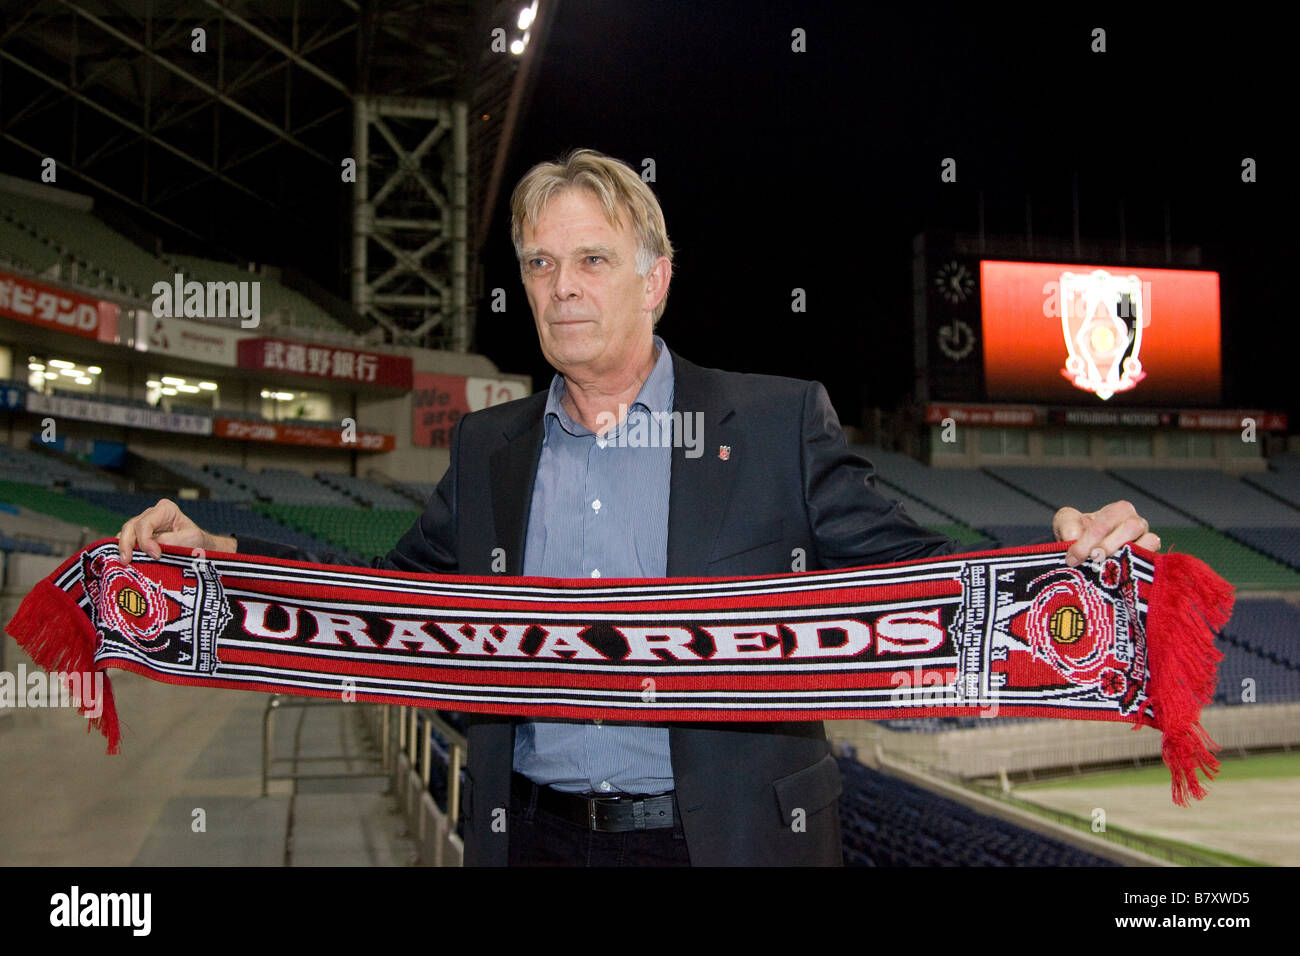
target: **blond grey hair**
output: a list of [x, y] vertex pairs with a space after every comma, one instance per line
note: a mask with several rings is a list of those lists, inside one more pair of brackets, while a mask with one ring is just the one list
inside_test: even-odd
[[[511, 197], [511, 236], [523, 274], [523, 227], [533, 228], [549, 203], [559, 193], [572, 188], [585, 189], [598, 200], [608, 222], [615, 228], [631, 228], [637, 239], [636, 273], [645, 277], [659, 257], [673, 258], [673, 249], [668, 237], [663, 213], [655, 195], [628, 164], [591, 149], [577, 149], [560, 158], [558, 162], [543, 162], [532, 167], [519, 182]], [[654, 323], [658, 322], [666, 307], [666, 292], [653, 314]]]

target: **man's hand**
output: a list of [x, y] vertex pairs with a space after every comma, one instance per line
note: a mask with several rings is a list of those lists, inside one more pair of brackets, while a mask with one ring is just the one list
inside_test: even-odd
[[1099, 560], [1114, 553], [1125, 544], [1131, 542], [1150, 551], [1158, 551], [1161, 545], [1160, 537], [1150, 532], [1147, 520], [1138, 515], [1133, 505], [1129, 501], [1121, 500], [1107, 505], [1094, 513], [1084, 514], [1071, 507], [1061, 508], [1053, 518], [1053, 531], [1058, 542], [1077, 539], [1067, 552], [1066, 564], [1073, 567], [1088, 559]]
[[237, 544], [234, 538], [212, 535], [202, 530], [169, 499], [161, 499], [152, 507], [126, 522], [118, 534], [119, 558], [122, 564], [129, 564], [134, 549], [138, 547], [155, 559], [161, 555], [160, 543], [186, 548], [235, 553]]

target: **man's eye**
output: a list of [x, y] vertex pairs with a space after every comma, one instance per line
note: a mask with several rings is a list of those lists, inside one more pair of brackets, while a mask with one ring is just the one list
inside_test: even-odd
[[593, 254], [586, 257], [590, 265], [604, 260], [603, 256]]
[[546, 260], [539, 258], [534, 258], [529, 260], [529, 267], [534, 270], [539, 270], [545, 267], [546, 263]]

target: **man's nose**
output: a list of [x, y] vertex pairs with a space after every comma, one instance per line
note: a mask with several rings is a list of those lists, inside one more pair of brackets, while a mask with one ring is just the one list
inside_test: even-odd
[[580, 287], [578, 281], [576, 266], [561, 261], [556, 265], [553, 295], [558, 299], [568, 299], [580, 295]]

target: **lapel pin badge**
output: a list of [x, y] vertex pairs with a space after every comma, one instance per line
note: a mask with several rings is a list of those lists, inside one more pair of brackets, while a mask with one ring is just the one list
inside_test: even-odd
[[719, 445], [718, 456], [721, 461], [728, 461], [731, 454], [731, 446], [727, 445]]

